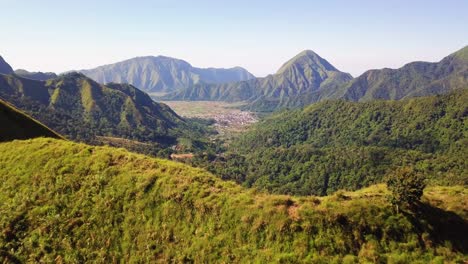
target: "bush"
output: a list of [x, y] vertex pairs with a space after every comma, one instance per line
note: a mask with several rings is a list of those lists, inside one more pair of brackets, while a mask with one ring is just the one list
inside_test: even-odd
[[409, 208], [413, 208], [416, 203], [420, 201], [424, 188], [426, 187], [425, 178], [421, 173], [416, 172], [413, 168], [409, 167], [405, 167], [396, 170], [388, 177], [387, 182], [387, 186], [392, 194], [390, 200], [396, 207], [398, 212], [400, 206], [404, 206]]

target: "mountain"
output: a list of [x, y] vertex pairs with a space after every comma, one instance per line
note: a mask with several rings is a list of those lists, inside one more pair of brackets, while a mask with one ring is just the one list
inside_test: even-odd
[[311, 51], [304, 51], [283, 65], [277, 73], [264, 78], [259, 78], [245, 82], [240, 82], [221, 85], [198, 84], [183, 90], [173, 92], [161, 98], [164, 100], [213, 100], [233, 102], [243, 101], [247, 103], [244, 109], [256, 111], [271, 111], [283, 108], [296, 108], [305, 106], [315, 102], [333, 99], [344, 99], [352, 101], [367, 101], [379, 99], [390, 100], [397, 100], [414, 97], [448, 93], [457, 89], [467, 87], [468, 83], [468, 46], [435, 63], [423, 62], [412, 62], [399, 69], [370, 70], [353, 80], [350, 75], [340, 72], [326, 61]]
[[9, 74], [13, 73], [13, 70], [11, 66], [4, 60], [2, 56], [0, 56], [0, 74]]
[[4, 101], [0, 99], [0, 123], [2, 124], [2, 128], [0, 131], [0, 142], [8, 141], [16, 139], [28, 139], [40, 137], [62, 138], [62, 137], [42, 124], [28, 116]]
[[356, 192], [343, 192], [327, 197], [299, 197], [267, 194], [243, 188], [231, 182], [222, 181], [206, 171], [170, 161], [150, 158], [111, 147], [96, 147], [54, 139], [35, 139], [0, 144], [0, 213], [0, 261], [7, 263], [51, 262], [72, 263], [100, 262], [105, 263], [341, 263], [395, 263], [432, 262], [463, 263], [468, 252], [466, 201], [466, 187], [428, 187], [416, 212], [395, 213], [394, 208], [386, 198], [389, 193], [383, 184]]
[[[167, 105], [155, 102], [145, 93], [131, 85], [111, 83], [107, 85], [101, 85], [79, 73], [69, 73], [47, 81], [37, 81], [13, 75], [0, 75], [0, 97], [39, 120], [48, 126], [71, 139], [94, 143], [100, 137], [116, 137], [163, 145], [174, 144], [179, 136], [191, 136], [195, 137], [200, 136], [200, 129], [196, 129], [170, 109]], [[152, 144], [150, 147], [156, 149]]]
[[155, 57], [151, 56], [139, 57], [108, 65], [101, 66], [93, 69], [85, 70], [81, 70], [80, 72], [100, 83], [104, 84], [108, 82], [127, 83], [131, 84], [147, 92], [168, 92], [186, 88], [198, 83], [224, 83], [247, 80], [255, 77], [244, 69], [239, 67], [224, 69], [211, 68], [205, 69], [193, 67], [188, 62], [173, 58], [162, 56]]
[[382, 182], [388, 173], [399, 166], [412, 166], [427, 177], [429, 183], [448, 185], [458, 184], [466, 186], [468, 182], [468, 165], [466, 159], [468, 155], [468, 89], [463, 89], [445, 95], [413, 98], [400, 101], [387, 101], [353, 102], [341, 100], [320, 102], [298, 110], [283, 111], [267, 118], [234, 140], [228, 148], [227, 152], [204, 163], [205, 156], [196, 157], [192, 162], [196, 165], [205, 167], [223, 179], [234, 180], [248, 187], [254, 187], [274, 193], [302, 195], [327, 195], [340, 189], [355, 190], [373, 184]]
[[330, 98], [341, 98], [353, 101], [366, 101], [378, 99], [391, 100], [399, 100], [405, 98], [438, 94], [443, 94], [460, 88], [464, 88], [468, 87], [468, 45], [462, 49], [446, 57], [439, 62], [435, 63], [423, 62], [412, 62], [398, 69], [393, 69], [371, 70], [366, 72], [346, 85], [337, 90]]
[[40, 80], [44, 81], [58, 77], [55, 73], [49, 72], [30, 72], [26, 70], [22, 69], [17, 69], [19, 70], [15, 70], [14, 73], [19, 76], [22, 77], [35, 80]]
[[341, 72], [324, 59], [312, 51], [308, 50], [302, 52], [287, 62], [278, 70], [276, 74], [270, 75], [264, 78], [258, 78], [241, 82], [216, 85], [210, 84], [200, 84], [192, 86], [187, 89], [177, 91], [163, 97], [163, 99], [170, 100], [218, 100], [231, 102], [236, 101], [246, 101], [251, 105], [257, 105], [259, 109], [269, 110], [285, 103], [292, 97], [299, 97], [305, 94], [318, 92], [323, 90], [327, 90], [345, 83], [353, 78], [351, 75]]

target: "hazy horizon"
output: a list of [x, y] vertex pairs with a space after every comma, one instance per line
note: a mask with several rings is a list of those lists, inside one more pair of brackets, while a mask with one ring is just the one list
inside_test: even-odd
[[468, 1], [395, 1], [388, 3], [369, 1], [329, 1], [325, 3], [313, 3], [309, 1], [291, 1], [287, 3], [268, 1], [232, 1], [228, 2], [200, 1], [195, 2], [145, 1], [131, 2], [101, 1], [97, 3], [88, 0], [75, 4], [49, 0], [38, 2], [0, 0], [4, 12], [0, 18], [0, 22], [5, 25], [0, 54], [15, 69], [60, 73], [66, 71], [92, 68], [140, 56], [156, 56], [160, 55], [182, 59], [197, 67], [205, 68], [209, 67], [226, 68], [240, 66], [259, 77], [274, 73], [285, 62], [303, 50], [313, 50], [340, 70], [357, 76], [370, 69], [397, 68], [413, 61], [437, 61], [468, 44], [468, 33], [464, 27], [468, 24], [468, 19], [464, 12], [468, 7]]

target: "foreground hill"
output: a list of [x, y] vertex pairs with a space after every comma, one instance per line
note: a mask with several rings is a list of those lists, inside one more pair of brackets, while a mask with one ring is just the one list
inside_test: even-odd
[[362, 103], [343, 101], [328, 101], [314, 104], [304, 109], [279, 113], [264, 120], [233, 142], [224, 156], [215, 157], [209, 164], [204, 162], [205, 157], [192, 161], [199, 166], [205, 166], [225, 179], [235, 180], [247, 186], [252, 186], [276, 193], [304, 195], [325, 195], [340, 189], [355, 189], [381, 182], [387, 173], [400, 166], [412, 166], [425, 175], [431, 184], [468, 184], [468, 103], [468, 89], [441, 96], [424, 97], [400, 101], [377, 101]]
[[290, 100], [290, 98], [310, 93], [316, 93], [323, 90], [327, 90], [340, 85], [352, 79], [351, 75], [339, 71], [327, 61], [312, 51], [307, 50], [302, 52], [284, 64], [277, 72], [264, 78], [258, 78], [247, 81], [217, 85], [209, 84], [200, 84], [192, 86], [186, 89], [174, 92], [164, 97], [165, 100], [216, 100], [233, 102], [234, 101], [247, 101], [250, 108], [255, 108], [255, 110], [271, 110], [281, 105]]
[[[128, 84], [119, 84], [111, 83], [107, 85], [101, 85], [79, 73], [69, 73], [47, 81], [37, 81], [13, 75], [0, 75], [0, 96], [20, 109], [26, 112], [53, 129], [71, 139], [94, 143], [98, 141], [98, 137], [113, 137], [129, 139], [154, 144], [167, 145], [174, 144], [179, 137], [195, 137], [200, 136], [201, 131], [180, 117], [164, 104], [154, 102], [147, 94]], [[152, 145], [147, 148], [158, 149], [156, 145]]]
[[128, 83], [148, 92], [168, 92], [186, 88], [201, 82], [206, 83], [224, 83], [247, 80], [255, 77], [247, 71], [240, 67], [227, 69], [209, 68], [205, 69], [193, 67], [187, 62], [182, 60], [161, 56], [156, 57], [150, 56], [145, 57], [139, 57], [108, 65], [101, 66], [94, 69], [82, 70], [80, 72], [100, 83], [104, 84], [109, 82], [124, 83]]
[[387, 193], [383, 185], [353, 193], [345, 192], [326, 198], [268, 195], [244, 189], [231, 182], [224, 182], [204, 171], [173, 162], [151, 158], [108, 147], [95, 147], [52, 139], [37, 139], [0, 144], [0, 213], [0, 260], [7, 262], [62, 262], [66, 263], [85, 262], [165, 262], [211, 262], [242, 263], [249, 262], [272, 263], [328, 263], [335, 262], [356, 263], [359, 256], [361, 262], [404, 263], [418, 261], [423, 263], [463, 261], [467, 257], [466, 189], [460, 187], [427, 189], [424, 202], [415, 213], [395, 214], [385, 197]]
[[2, 128], [0, 130], [0, 142], [13, 140], [14, 139], [27, 139], [41, 137], [62, 138], [62, 137], [42, 124], [23, 113], [16, 109], [12, 106], [5, 102], [0, 99], [0, 123]]

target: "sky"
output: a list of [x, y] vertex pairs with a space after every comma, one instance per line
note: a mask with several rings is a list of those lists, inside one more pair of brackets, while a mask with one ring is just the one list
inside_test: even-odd
[[182, 59], [197, 67], [217, 67], [224, 68], [242, 66], [258, 77], [277, 72], [282, 64], [303, 50], [313, 50], [340, 70], [356, 76], [369, 69], [398, 68], [411, 61], [437, 61], [468, 44], [468, 0], [327, 0], [290, 0], [286, 1], [270, 0], [224, 0], [134, 0], [130, 1], [90, 0], [73, 1], [43, 0], [0, 0], [1, 13], [0, 54], [15, 69], [23, 68], [32, 71], [51, 71], [59, 73], [65, 71], [91, 68], [116, 62], [138, 56], [163, 55]]

